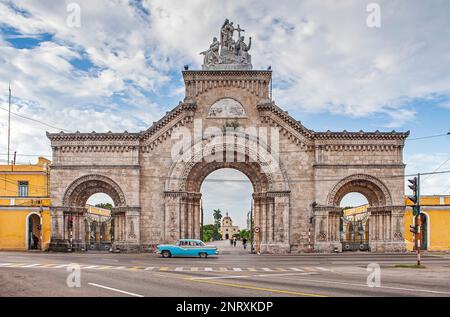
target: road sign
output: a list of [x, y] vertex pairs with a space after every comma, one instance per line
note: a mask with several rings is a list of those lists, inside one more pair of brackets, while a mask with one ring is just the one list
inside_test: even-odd
[[259, 233], [260, 231], [260, 227], [255, 227], [254, 230], [255, 233]]

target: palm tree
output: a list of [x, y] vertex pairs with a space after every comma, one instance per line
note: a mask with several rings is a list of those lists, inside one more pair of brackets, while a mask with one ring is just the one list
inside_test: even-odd
[[220, 209], [217, 209], [213, 210], [214, 225], [213, 239], [216, 240], [220, 240], [221, 238], [219, 231], [221, 219], [222, 219], [222, 214]]

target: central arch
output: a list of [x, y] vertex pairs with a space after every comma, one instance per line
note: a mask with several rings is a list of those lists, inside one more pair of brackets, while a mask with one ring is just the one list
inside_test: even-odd
[[[200, 188], [205, 178], [214, 171], [224, 168], [230, 168], [235, 169], [245, 174], [252, 184], [254, 191], [253, 197], [254, 227], [260, 228], [260, 252], [286, 252], [290, 251], [289, 236], [289, 225], [290, 193], [287, 178], [282, 165], [277, 158], [267, 151], [261, 151], [261, 145], [251, 138], [245, 138], [245, 142], [240, 142], [235, 138], [224, 138], [223, 143], [213, 145], [214, 151], [209, 140], [202, 140], [192, 146], [189, 151], [182, 153], [175, 161], [171, 167], [166, 181], [165, 200], [165, 238], [167, 242], [173, 242], [180, 238], [200, 238], [200, 201], [201, 197]], [[221, 161], [214, 159], [218, 157], [222, 158], [231, 157], [232, 159]], [[227, 156], [227, 148], [233, 155]]]

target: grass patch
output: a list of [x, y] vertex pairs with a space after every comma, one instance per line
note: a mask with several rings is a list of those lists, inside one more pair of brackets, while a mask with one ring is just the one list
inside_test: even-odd
[[423, 265], [411, 264], [398, 264], [394, 266], [396, 267], [394, 268], [407, 268], [420, 269], [424, 269], [427, 267]]

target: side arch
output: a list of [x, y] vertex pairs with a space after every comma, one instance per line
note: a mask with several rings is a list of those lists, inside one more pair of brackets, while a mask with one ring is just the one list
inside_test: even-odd
[[115, 207], [121, 207], [126, 206], [126, 201], [124, 193], [118, 184], [111, 179], [105, 176], [97, 174], [89, 174], [81, 177], [72, 182], [65, 191], [63, 198], [63, 205], [73, 207], [83, 207], [90, 196], [97, 193], [104, 193], [109, 195], [113, 200]]
[[383, 206], [392, 205], [392, 200], [390, 192], [386, 185], [379, 179], [373, 176], [365, 174], [354, 174], [343, 179], [334, 185], [327, 198], [327, 205], [332, 206], [338, 206], [343, 197], [347, 194], [353, 192], [357, 192], [362, 194], [368, 199], [370, 206]]

